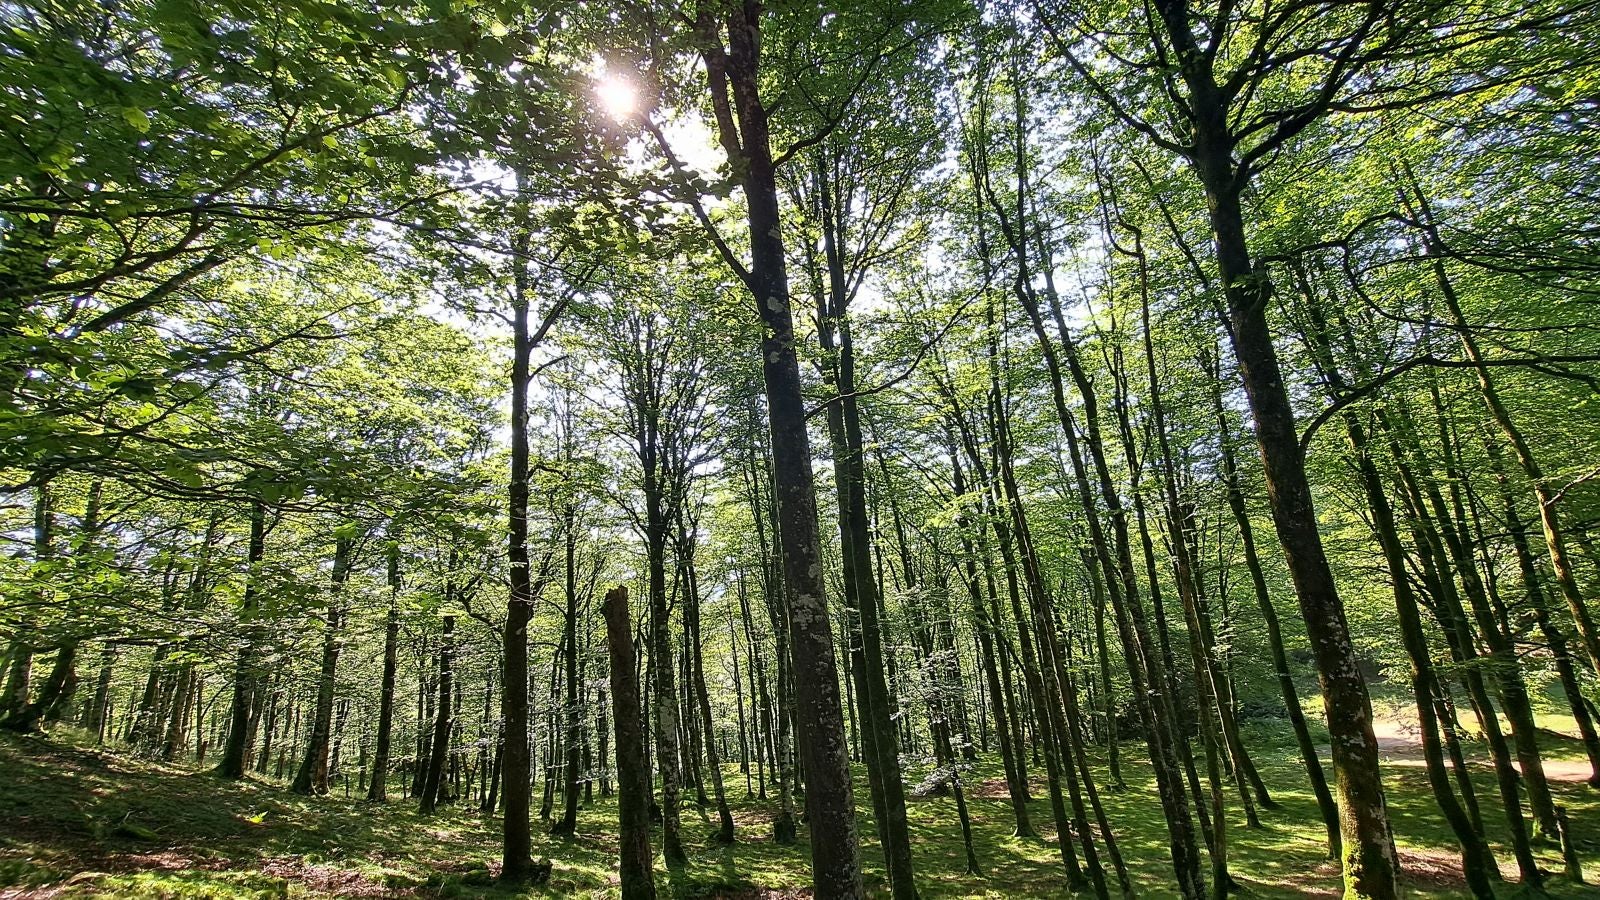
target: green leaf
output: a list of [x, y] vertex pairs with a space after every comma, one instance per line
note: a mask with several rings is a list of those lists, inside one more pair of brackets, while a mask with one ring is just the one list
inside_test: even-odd
[[121, 113], [124, 120], [137, 131], [142, 134], [150, 132], [151, 121], [148, 115], [141, 109], [134, 107], [123, 107]]

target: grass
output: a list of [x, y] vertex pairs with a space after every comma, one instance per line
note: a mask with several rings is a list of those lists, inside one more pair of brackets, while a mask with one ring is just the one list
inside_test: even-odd
[[[266, 782], [226, 783], [184, 766], [160, 765], [73, 744], [69, 732], [50, 737], [0, 737], [0, 897], [276, 898], [333, 896], [408, 897], [615, 896], [615, 807], [608, 798], [581, 809], [577, 838], [562, 841], [536, 833], [535, 853], [555, 863], [550, 883], [522, 894], [502, 890], [491, 882], [499, 845], [498, 822], [458, 808], [423, 818], [408, 801], [377, 805], [335, 797], [301, 798]], [[953, 801], [947, 798], [915, 800], [909, 810], [919, 887], [924, 897], [1046, 897], [1066, 894], [1043, 781], [1036, 776], [1030, 813], [1043, 839], [1013, 839], [1011, 814], [997, 761], [987, 760], [966, 777], [981, 876], [968, 876]], [[1280, 740], [1259, 740], [1258, 764], [1283, 809], [1262, 812], [1262, 829], [1230, 821], [1231, 866], [1245, 896], [1269, 898], [1339, 897], [1338, 871], [1324, 856], [1320, 820], [1291, 748]], [[770, 804], [744, 799], [743, 777], [729, 777], [740, 841], [730, 848], [713, 843], [714, 813], [687, 806], [683, 816], [692, 865], [670, 876], [658, 862], [658, 882], [672, 898], [806, 897], [808, 858], [805, 845], [779, 846], [770, 841]], [[1401, 758], [1385, 769], [1388, 797], [1410, 896], [1466, 897], [1452, 840], [1435, 809], [1421, 768]], [[1173, 897], [1166, 831], [1139, 745], [1129, 743], [1123, 753], [1128, 790], [1103, 794], [1139, 897]], [[1566, 781], [1553, 785], [1572, 822], [1590, 882], [1600, 880], [1600, 792]], [[883, 871], [869, 819], [863, 815], [863, 862], [870, 891], [883, 894]], [[1504, 828], [1488, 770], [1475, 772], [1491, 840], [1499, 842]], [[1550, 895], [1561, 898], [1600, 898], [1600, 888], [1567, 884], [1556, 873], [1549, 881]], [[1499, 846], [1508, 897], [1516, 891], [1510, 856]], [[1540, 861], [1554, 874], [1562, 868], [1555, 847], [1543, 847]], [[1552, 740], [1552, 758], [1576, 752]]]

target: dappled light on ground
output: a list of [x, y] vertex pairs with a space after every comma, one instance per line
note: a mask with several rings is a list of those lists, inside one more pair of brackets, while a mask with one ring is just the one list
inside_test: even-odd
[[[335, 796], [310, 799], [264, 782], [227, 783], [183, 766], [158, 765], [37, 736], [0, 741], [0, 897], [231, 897], [511, 897], [492, 882], [498, 868], [498, 820], [449, 806], [437, 817], [420, 817], [409, 800], [376, 805]], [[925, 897], [1054, 897], [1065, 891], [1043, 778], [1033, 778], [1031, 811], [1041, 838], [1014, 839], [1010, 806], [1003, 791], [972, 789], [969, 802], [982, 876], [968, 876], [952, 798], [915, 799], [908, 808], [920, 889]], [[683, 824], [692, 862], [683, 873], [669, 873], [658, 859], [657, 880], [675, 897], [775, 899], [809, 897], [809, 855], [804, 843], [782, 846], [771, 839], [772, 804], [745, 797], [739, 785], [732, 789], [738, 840], [731, 848], [714, 843], [715, 813], [686, 803]], [[1283, 809], [1262, 814], [1263, 828], [1231, 827], [1233, 873], [1247, 896], [1293, 898], [1340, 897], [1338, 870], [1325, 857], [1313, 798], [1299, 784], [1297, 763], [1288, 750], [1262, 748], [1262, 770]], [[1393, 764], [1386, 779], [1407, 885], [1414, 896], [1459, 897], [1464, 890], [1457, 853], [1437, 816], [1420, 769]], [[577, 836], [569, 840], [550, 838], [535, 824], [535, 852], [554, 863], [551, 881], [532, 896], [604, 896], [616, 890], [615, 802], [600, 798], [581, 809]], [[1170, 864], [1165, 826], [1146, 767], [1124, 762], [1129, 789], [1103, 794], [1140, 897], [1167, 897]], [[1588, 859], [1600, 852], [1600, 795], [1577, 784], [1557, 785]], [[870, 891], [883, 890], [885, 876], [869, 816], [861, 820], [864, 866]], [[974, 785], [996, 783], [998, 764], [986, 759], [969, 777]], [[1552, 882], [1558, 897], [1600, 897], [1600, 890]], [[1560, 858], [1547, 846], [1540, 855], [1545, 867], [1559, 873]], [[1509, 886], [1516, 874], [1503, 847], [1496, 847]], [[1491, 792], [1487, 769], [1479, 769], [1480, 791]], [[1488, 820], [1492, 841], [1504, 829]]]

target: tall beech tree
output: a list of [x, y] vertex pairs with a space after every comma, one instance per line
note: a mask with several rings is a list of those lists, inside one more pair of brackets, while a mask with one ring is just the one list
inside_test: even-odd
[[302, 794], [327, 793], [329, 789], [329, 757], [331, 752], [335, 689], [339, 659], [344, 639], [342, 632], [346, 599], [343, 595], [349, 578], [354, 540], [349, 535], [341, 534], [336, 537], [331, 579], [332, 583], [324, 626], [324, 642], [311, 729], [311, 740], [291, 789]]
[[[528, 630], [533, 614], [533, 603], [552, 575], [553, 553], [545, 555], [534, 572], [528, 542], [529, 471], [528, 394], [533, 375], [531, 357], [534, 347], [543, 341], [572, 297], [571, 291], [552, 300], [538, 326], [532, 326], [533, 274], [528, 256], [531, 242], [526, 229], [513, 238], [510, 296], [512, 327], [510, 474], [508, 493], [508, 525], [509, 599], [503, 629], [502, 719], [504, 732], [500, 763], [504, 817], [501, 878], [513, 884], [532, 876], [531, 846], [532, 737], [529, 720]], [[517, 224], [524, 229], [530, 227], [525, 217]]]

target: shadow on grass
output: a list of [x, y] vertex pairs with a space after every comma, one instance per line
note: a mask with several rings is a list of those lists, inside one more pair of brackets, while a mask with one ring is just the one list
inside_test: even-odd
[[[535, 822], [533, 851], [554, 861], [550, 881], [539, 888], [507, 889], [496, 885], [501, 822], [452, 806], [435, 817], [421, 817], [409, 801], [372, 804], [336, 797], [304, 798], [264, 781], [227, 782], [189, 767], [162, 765], [71, 744], [62, 737], [0, 737], [0, 888], [45, 888], [54, 896], [266, 898], [293, 895], [397, 897], [615, 896], [615, 800], [602, 797], [580, 810], [577, 832], [571, 838], [552, 838]], [[1014, 818], [1004, 790], [970, 790], [968, 800], [981, 876], [968, 875], [953, 799], [912, 800], [908, 811], [919, 890], [924, 897], [1055, 897], [1067, 894], [1047, 792], [1035, 766], [1029, 811], [1040, 838], [1012, 838]], [[1320, 820], [1293, 751], [1264, 742], [1256, 760], [1282, 809], [1262, 812], [1263, 828], [1246, 829], [1230, 796], [1230, 863], [1245, 897], [1333, 898], [1341, 895], [1337, 868], [1326, 857]], [[732, 804], [738, 840], [732, 847], [715, 843], [712, 823], [691, 805], [684, 810], [690, 866], [671, 874], [658, 861], [657, 884], [672, 899], [809, 897], [809, 850], [805, 841], [781, 846], [771, 839], [773, 803], [746, 799], [737, 790]], [[1410, 896], [1463, 897], [1455, 846], [1438, 816], [1421, 770], [1394, 765], [1384, 775]], [[1147, 766], [1138, 764], [1138, 744], [1129, 743], [1123, 753], [1127, 790], [1101, 793], [1138, 897], [1173, 897], [1169, 838]], [[1558, 801], [1567, 807], [1584, 860], [1600, 858], [1600, 793], [1576, 784], [1554, 784]], [[1515, 889], [1490, 770], [1475, 768], [1487, 829], [1507, 873], [1506, 897]], [[869, 814], [860, 819], [864, 876], [871, 896], [886, 894], [882, 856]], [[997, 760], [984, 759], [966, 780], [976, 787], [1002, 778]], [[1552, 896], [1600, 898], [1600, 890], [1550, 879]], [[1560, 872], [1554, 847], [1539, 850], [1543, 867]]]

